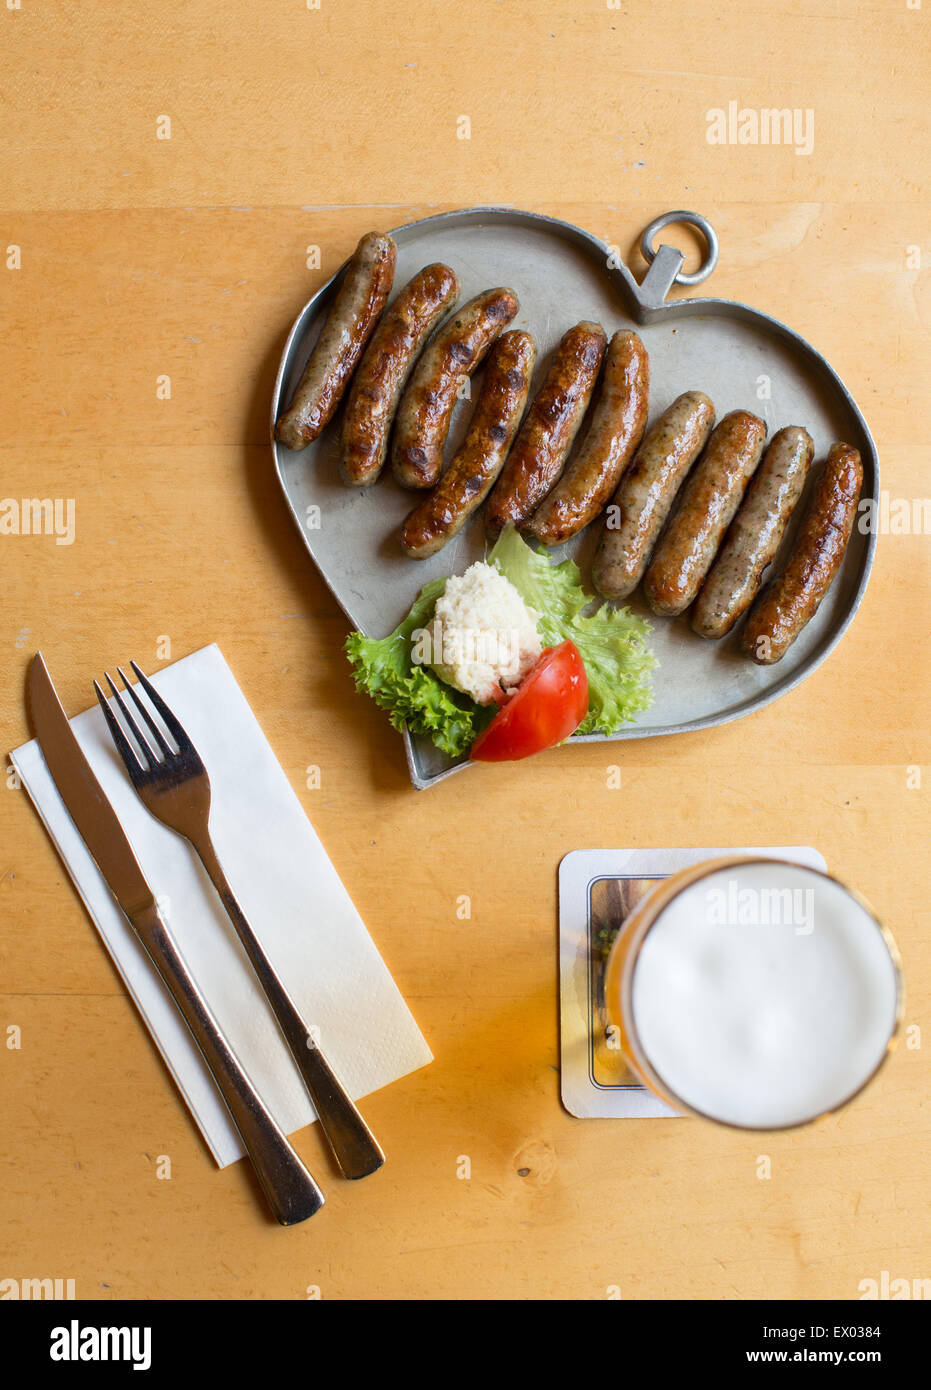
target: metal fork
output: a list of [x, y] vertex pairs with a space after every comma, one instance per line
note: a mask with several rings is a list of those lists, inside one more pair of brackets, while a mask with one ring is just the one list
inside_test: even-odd
[[95, 690], [111, 733], [133, 785], [146, 807], [158, 820], [188, 840], [200, 858], [234, 926], [267, 997], [307, 1089], [324, 1132], [345, 1178], [359, 1179], [379, 1169], [386, 1157], [358, 1110], [333, 1071], [250, 926], [228, 882], [209, 834], [210, 781], [203, 763], [186, 732], [135, 661], [130, 662], [140, 684], [178, 746], [173, 751], [136, 690], [121, 668], [117, 668], [126, 690], [144, 720], [159, 751], [154, 748], [108, 673], [106, 680], [140, 751], [137, 756], [98, 682], [94, 681]]

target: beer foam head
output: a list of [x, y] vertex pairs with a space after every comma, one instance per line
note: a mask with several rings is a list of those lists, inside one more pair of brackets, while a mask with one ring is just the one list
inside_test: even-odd
[[685, 887], [661, 912], [644, 939], [633, 971], [631, 1001], [634, 1027], [643, 1052], [664, 1085], [690, 1107], [715, 1119], [757, 1129], [799, 1124], [844, 1103], [869, 1079], [881, 1060], [894, 1030], [898, 1003], [897, 970], [885, 941], [872, 915], [837, 882], [803, 866], [759, 862], [722, 868]]

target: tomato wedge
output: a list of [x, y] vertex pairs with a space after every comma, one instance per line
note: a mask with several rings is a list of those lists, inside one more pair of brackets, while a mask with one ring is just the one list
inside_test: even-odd
[[565, 641], [556, 647], [545, 649], [534, 666], [473, 745], [470, 754], [471, 759], [490, 762], [520, 760], [560, 743], [577, 729], [588, 709], [588, 681], [581, 655], [573, 642]]

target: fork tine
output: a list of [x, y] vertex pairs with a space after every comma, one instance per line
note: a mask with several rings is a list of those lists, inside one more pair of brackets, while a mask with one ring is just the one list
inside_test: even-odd
[[155, 708], [161, 716], [166, 726], [178, 744], [179, 752], [191, 748], [191, 742], [182, 726], [136, 662], [133, 659], [130, 663], [137, 677]]
[[126, 690], [131, 697], [142, 716], [164, 755], [168, 757], [174, 756], [174, 751], [167, 742], [158, 726], [153, 719], [146, 706], [139, 696], [134, 686], [129, 682], [125, 673], [122, 668], [116, 667]]
[[147, 769], [154, 767], [158, 762], [158, 758], [133, 716], [121, 694], [108, 672], [105, 672], [106, 679], [123, 715], [125, 721], [137, 742], [143, 760], [147, 760]]
[[114, 741], [132, 780], [145, 771], [141, 764], [137, 755], [125, 735], [109, 704], [107, 699], [96, 678], [93, 682], [97, 697]]

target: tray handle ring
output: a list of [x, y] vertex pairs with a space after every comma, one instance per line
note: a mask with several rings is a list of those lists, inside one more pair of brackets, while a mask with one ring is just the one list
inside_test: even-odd
[[[640, 241], [641, 252], [650, 269], [637, 289], [637, 297], [645, 307], [660, 307], [673, 283], [691, 286], [699, 284], [711, 275], [717, 265], [719, 254], [719, 244], [717, 235], [709, 220], [689, 210], [672, 210], [656, 218], [644, 229]], [[654, 251], [653, 242], [658, 232], [669, 225], [679, 223], [691, 225], [700, 230], [706, 245], [706, 255], [700, 267], [692, 273], [682, 271], [684, 256], [678, 249], [664, 244]]]

